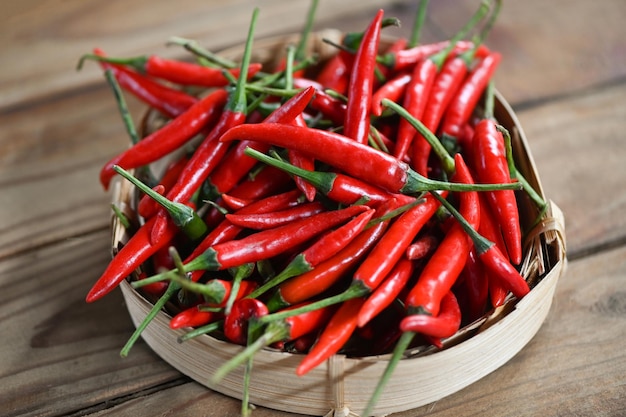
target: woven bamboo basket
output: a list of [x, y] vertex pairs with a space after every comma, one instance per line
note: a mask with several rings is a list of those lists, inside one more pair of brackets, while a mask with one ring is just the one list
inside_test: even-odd
[[[520, 301], [510, 297], [502, 307], [492, 310], [445, 341], [442, 349], [426, 346], [414, 348], [406, 352], [379, 400], [374, 411], [377, 416], [412, 409], [431, 403], [458, 391], [496, 370], [517, 354], [536, 334], [549, 312], [556, 286], [567, 265], [563, 214], [551, 200], [546, 215], [539, 224], [531, 225], [538, 213], [533, 203], [520, 194], [519, 202], [522, 227], [532, 227], [524, 243], [524, 258], [520, 271], [531, 285], [532, 291]], [[301, 359], [300, 355], [281, 352], [267, 348], [258, 353], [254, 360], [254, 369], [249, 388], [250, 402], [260, 406], [301, 414], [319, 416], [357, 416], [365, 407], [388, 361], [388, 355], [358, 358], [336, 355], [303, 377], [295, 376], [295, 370]], [[232, 397], [241, 398], [243, 393], [243, 367], [239, 367], [216, 386], [210, 385], [210, 379], [219, 366], [239, 352], [243, 348], [206, 335], [179, 343], [178, 338], [186, 331], [169, 329], [170, 315], [163, 310], [141, 335], [155, 353], [179, 371], [211, 389]], [[538, 174], [524, 133], [513, 111], [504, 98], [496, 92], [495, 115], [499, 122], [512, 133], [514, 154], [518, 168], [539, 193], [545, 198]], [[295, 34], [255, 42], [254, 61], [267, 63], [284, 53], [284, 46], [297, 41]], [[152, 304], [130, 286], [128, 282], [122, 282], [121, 289], [132, 321], [137, 326], [152, 308]], [[135, 190], [129, 182], [116, 180], [112, 194], [114, 202], [130, 216], [134, 216]], [[331, 30], [312, 34], [309, 47], [323, 59], [336, 50], [322, 41], [323, 37], [338, 41], [341, 35], [338, 31]], [[112, 222], [112, 254], [130, 237], [114, 216]], [[235, 59], [241, 54], [242, 47], [222, 51], [222, 55]]]

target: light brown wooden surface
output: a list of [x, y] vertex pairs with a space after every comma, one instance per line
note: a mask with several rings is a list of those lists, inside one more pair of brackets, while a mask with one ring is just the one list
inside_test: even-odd
[[[125, 133], [106, 83], [95, 65], [87, 65], [80, 73], [73, 70], [79, 57], [97, 45], [119, 56], [154, 52], [176, 57], [181, 51], [164, 43], [172, 35], [198, 39], [214, 50], [243, 41], [252, 5], [260, 4], [259, 37], [299, 30], [309, 1], [112, 1], [97, 0], [79, 1], [28, 0], [4, 4], [0, 10], [0, 244], [0, 288], [4, 297], [0, 309], [0, 415], [169, 415], [238, 416], [239, 402], [202, 388], [171, 368], [140, 342], [124, 360], [118, 354], [133, 328], [118, 291], [93, 304], [84, 304], [84, 296], [109, 261], [109, 195], [101, 190], [97, 178], [101, 164], [126, 145]], [[473, 416], [568, 415], [616, 416], [626, 414], [626, 356], [622, 345], [626, 331], [626, 220], [625, 149], [622, 138], [626, 125], [626, 34], [621, 21], [626, 12], [623, 0], [595, 2], [572, 0], [506, 2], [488, 45], [504, 54], [496, 84], [516, 110], [529, 141], [546, 193], [565, 213], [570, 268], [560, 282], [549, 317], [531, 343], [502, 368], [460, 392], [431, 405], [397, 415]], [[332, 27], [347, 31], [362, 30], [378, 7], [406, 22], [400, 29], [389, 29], [389, 35], [408, 35], [416, 2], [320, 0], [316, 28]], [[424, 41], [443, 39], [451, 35], [478, 4], [476, 0], [433, 0], [424, 33]], [[260, 408], [253, 416], [286, 416], [290, 415]], [[130, 99], [131, 112], [138, 117], [144, 107]]]

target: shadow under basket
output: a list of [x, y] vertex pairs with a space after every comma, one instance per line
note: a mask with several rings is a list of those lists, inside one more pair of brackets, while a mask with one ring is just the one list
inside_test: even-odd
[[[493, 310], [444, 341], [443, 349], [426, 346], [409, 350], [400, 362], [374, 409], [376, 416], [417, 408], [457, 392], [499, 368], [519, 352], [536, 334], [549, 312], [558, 280], [564, 273], [567, 265], [563, 214], [551, 200], [542, 221], [535, 225], [538, 209], [524, 194], [519, 193], [518, 201], [522, 226], [527, 230], [521, 272], [533, 289], [521, 300], [510, 297], [502, 307]], [[320, 416], [354, 416], [364, 409], [387, 364], [389, 355], [358, 358], [336, 355], [304, 376], [296, 376], [295, 370], [303, 356], [266, 349], [256, 354], [249, 390], [250, 402], [255, 405], [301, 414]], [[211, 389], [241, 400], [243, 393], [243, 367], [238, 368], [223, 379], [219, 385], [210, 385], [210, 378], [219, 367], [243, 348], [204, 334], [179, 344], [178, 339], [186, 331], [169, 329], [170, 316], [162, 310], [141, 335], [153, 351], [177, 370]], [[514, 155], [518, 169], [541, 196], [545, 198], [525, 136], [513, 111], [501, 95], [496, 92], [495, 117], [512, 135]], [[134, 325], [138, 325], [153, 307], [151, 303], [124, 281], [121, 289]], [[254, 61], [267, 62], [283, 53], [285, 44], [296, 42], [297, 35], [287, 35], [256, 42]], [[123, 210], [132, 213], [134, 189], [127, 181], [116, 180], [113, 187], [113, 201]], [[309, 47], [323, 59], [334, 52], [322, 39], [340, 40], [340, 32], [329, 30], [311, 35]], [[114, 216], [112, 223], [112, 244], [113, 252], [130, 237]], [[223, 56], [237, 60], [242, 50], [241, 46], [221, 52]]]

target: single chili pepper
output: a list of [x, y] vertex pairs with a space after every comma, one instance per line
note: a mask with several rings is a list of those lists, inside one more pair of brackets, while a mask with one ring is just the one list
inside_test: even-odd
[[338, 172], [315, 171], [305, 170], [280, 160], [260, 153], [254, 150], [246, 150], [247, 154], [267, 164], [275, 167], [303, 179], [314, 186], [316, 189], [334, 201], [343, 204], [354, 204], [364, 199], [368, 201], [365, 203], [375, 205], [386, 201], [393, 196], [407, 203], [414, 200], [412, 197], [390, 193], [380, 188], [371, 185], [365, 182]]
[[[188, 160], [188, 156], [183, 156], [171, 162], [166, 168], [164, 173], [159, 180], [159, 184], [152, 189], [163, 196], [167, 191], [174, 184]], [[139, 201], [137, 209], [137, 213], [144, 218], [148, 218], [155, 214], [159, 206], [157, 202], [146, 194]]]
[[[151, 107], [156, 109], [167, 117], [174, 118], [187, 111], [198, 99], [181, 91], [166, 86], [156, 82], [142, 75], [118, 65], [113, 65], [102, 62], [100, 64], [102, 68], [111, 70], [114, 74], [121, 87], [128, 91], [145, 103]], [[94, 54], [98, 56], [104, 56], [104, 52], [100, 49], [95, 49]]]
[[324, 204], [317, 202], [304, 203], [291, 208], [269, 213], [239, 214], [226, 214], [226, 219], [235, 225], [243, 228], [247, 228], [257, 230], [264, 230], [285, 225], [291, 222], [309, 217], [316, 214], [320, 213], [325, 210]]
[[[502, 183], [512, 183], [511, 177], [507, 163], [502, 134], [498, 131], [495, 122], [491, 119], [482, 119], [476, 127], [473, 143], [474, 164], [478, 180], [482, 182], [489, 182], [495, 180]], [[513, 264], [519, 264], [522, 258], [521, 239], [521, 229], [519, 221], [519, 213], [514, 191], [499, 190], [487, 192], [485, 195], [501, 229], [509, 258]]]
[[174, 316], [170, 321], [169, 325], [171, 329], [178, 329], [186, 327], [197, 327], [202, 326], [223, 318], [223, 314], [212, 311], [204, 311], [199, 309], [198, 306], [192, 306], [187, 309], [182, 311]]
[[136, 144], [108, 161], [100, 171], [100, 181], [106, 190], [114, 174], [113, 165], [119, 165], [126, 169], [130, 169], [149, 164], [161, 158], [180, 147], [207, 126], [212, 126], [222, 111], [227, 95], [226, 90], [217, 90], [193, 105], [186, 111], [158, 130], [144, 138]]
[[395, 199], [391, 199], [376, 210], [376, 218], [383, 220], [364, 230], [351, 242], [344, 248], [328, 259], [318, 264], [310, 271], [294, 277], [280, 285], [274, 295], [269, 299], [267, 304], [270, 311], [276, 311], [285, 306], [300, 303], [322, 293], [336, 283], [362, 259], [363, 259], [384, 233], [391, 220], [383, 218], [398, 206]]
[[366, 144], [368, 140], [370, 123], [369, 118], [374, 79], [374, 70], [380, 41], [381, 23], [385, 12], [381, 8], [364, 33], [362, 40], [355, 56], [355, 61], [349, 78], [347, 107], [344, 125], [344, 134], [362, 144]]
[[292, 341], [312, 333], [321, 328], [327, 323], [334, 310], [331, 306], [327, 308], [314, 310], [309, 312], [287, 318], [283, 320], [273, 322], [266, 326], [262, 335], [247, 346], [244, 350], [240, 352], [221, 366], [217, 370], [211, 380], [216, 383], [242, 363], [252, 358], [257, 352], [266, 347], [278, 342], [287, 342]]
[[[298, 150], [364, 181], [383, 188], [389, 191], [409, 194], [432, 190], [464, 191], [469, 189], [476, 190], [496, 189], [505, 188], [516, 189], [520, 187], [515, 184], [498, 185], [494, 184], [471, 185], [438, 181], [426, 178], [413, 171], [407, 164], [389, 155], [357, 142], [337, 133], [316, 129], [272, 123], [251, 125], [241, 125], [233, 127], [219, 139], [226, 142], [238, 139], [246, 139], [271, 143], [275, 145]], [[351, 155], [350, 159], [344, 156]]]
[[[427, 314], [437, 317], [442, 297], [449, 292], [464, 267], [471, 245], [470, 239], [461, 226], [455, 223], [445, 236], [423, 269], [416, 283], [407, 296], [406, 303], [409, 314]], [[462, 215], [474, 227], [478, 227], [480, 220], [480, 211], [477, 192], [471, 191], [459, 193], [459, 197]], [[455, 180], [465, 183], [473, 183], [471, 176], [460, 154], [455, 154], [456, 167]], [[446, 200], [435, 192], [430, 194], [439, 201]]]
[[232, 196], [228, 194], [221, 194], [222, 202], [226, 205], [228, 209], [234, 210], [238, 210], [254, 202], [254, 200], [240, 198]]
[[383, 109], [381, 102], [383, 98], [396, 102], [400, 99], [405, 92], [407, 86], [413, 78], [412, 74], [408, 72], [402, 72], [386, 82], [377, 89], [372, 95], [371, 112], [376, 116], [381, 116]]
[[399, 295], [413, 274], [414, 268], [414, 263], [405, 257], [402, 257], [396, 264], [384, 280], [371, 295], [369, 295], [358, 313], [358, 319], [357, 323], [358, 327], [363, 327], [390, 305]]
[[442, 203], [458, 221], [458, 223], [468, 235], [474, 244], [478, 256], [486, 270], [492, 273], [494, 277], [500, 281], [516, 298], [521, 298], [527, 294], [530, 290], [527, 282], [513, 266], [506, 256], [498, 248], [495, 244], [482, 236], [476, 231], [476, 227], [470, 222], [447, 201], [440, 199]]
[[401, 321], [400, 326], [401, 330], [405, 332], [416, 332], [436, 338], [446, 338], [452, 336], [459, 330], [461, 322], [461, 312], [459, 304], [453, 292], [449, 291], [443, 297], [441, 301], [441, 307], [438, 315], [434, 316], [423, 314], [410, 315], [406, 317]]
[[298, 366], [295, 373], [299, 376], [304, 375], [340, 350], [349, 339], [356, 327], [357, 314], [364, 302], [364, 298], [354, 298], [343, 303], [333, 315], [320, 335], [317, 341]]
[[447, 108], [442, 122], [441, 133], [456, 138], [462, 136], [462, 130], [469, 120], [490, 79], [491, 79], [501, 59], [501, 54], [496, 52], [492, 52], [485, 57], [474, 67], [470, 71], [468, 75]]
[[229, 341], [236, 344], [245, 345], [248, 338], [248, 326], [251, 319], [261, 317], [269, 313], [267, 308], [260, 300], [251, 298], [242, 298], [234, 303], [231, 312], [225, 317], [224, 326], [224, 334]]
[[306, 249], [294, 257], [284, 269], [278, 274], [265, 283], [250, 295], [252, 297], [257, 297], [264, 293], [268, 290], [275, 287], [288, 279], [313, 270], [318, 265], [330, 258], [343, 249], [358, 236], [368, 223], [374, 214], [374, 209], [369, 209], [360, 214], [345, 224], [330, 232], [323, 236]]
[[100, 277], [92, 287], [86, 297], [86, 302], [92, 302], [101, 298], [115, 288], [121, 281], [127, 277], [154, 254], [156, 251], [165, 246], [172, 240], [178, 230], [173, 224], [167, 227], [164, 232], [157, 241], [150, 241], [150, 232], [155, 220], [153, 217], [137, 230], [109, 263], [107, 267]]
[[430, 195], [426, 195], [422, 201], [402, 214], [392, 223], [371, 252], [354, 273], [351, 285], [365, 288], [370, 292], [376, 289], [403, 256], [408, 246], [423, 227], [434, 214], [440, 205], [437, 200]]
[[[248, 173], [257, 162], [256, 160], [245, 155], [244, 151], [248, 146], [261, 152], [267, 152], [269, 145], [262, 143], [247, 141], [242, 141], [229, 151], [219, 165], [211, 174], [208, 179], [213, 190], [211, 194], [216, 195], [228, 192]], [[264, 122], [281, 123], [288, 123], [297, 118], [304, 110], [315, 94], [315, 90], [312, 86], [303, 90], [288, 100], [265, 119]]]
[[302, 243], [322, 232], [329, 229], [366, 210], [365, 206], [353, 206], [343, 209], [324, 212], [305, 219], [298, 220], [283, 226], [261, 231], [240, 239], [222, 243], [211, 247], [185, 265], [187, 272], [199, 269], [208, 270], [219, 270], [229, 268], [250, 262], [254, 262], [275, 256], [294, 246]]
[[335, 54], [325, 63], [315, 80], [320, 84], [326, 88], [336, 91], [340, 94], [345, 94], [348, 86], [348, 79], [350, 72], [340, 54]]
[[505, 302], [508, 294], [508, 290], [507, 290], [501, 280], [500, 281], [496, 275], [487, 270], [486, 274], [488, 283], [489, 297], [491, 304], [494, 308], [502, 306]]
[[[107, 57], [96, 54], [86, 54], [81, 57], [77, 68], [81, 68], [85, 59], [92, 59], [101, 62], [129, 67], [142, 74], [161, 79], [178, 84], [190, 86], [215, 87], [223, 87], [228, 85], [230, 81], [224, 74], [222, 68], [210, 67], [184, 61], [168, 59], [155, 55], [141, 56], [126, 58]], [[248, 70], [247, 76], [248, 80], [261, 70], [263, 64], [257, 63], [251, 63]], [[238, 68], [233, 68], [228, 70], [233, 77], [240, 77], [240, 72]]]
[[137, 179], [131, 173], [116, 165], [113, 168], [115, 172], [122, 176], [146, 194], [152, 198], [166, 210], [171, 218], [174, 224], [178, 227], [192, 240], [198, 240], [208, 231], [207, 226], [199, 216], [194, 208], [189, 205], [169, 201], [169, 200], [160, 194], [154, 191]]
[[422, 259], [429, 255], [436, 247], [439, 243], [439, 238], [431, 234], [427, 234], [420, 237], [414, 242], [409, 245], [406, 250], [405, 255], [408, 259], [413, 260], [417, 260]]
[[[288, 155], [290, 163], [299, 168], [309, 171], [315, 170], [315, 160], [300, 152], [292, 150], [288, 150]], [[316, 191], [315, 187], [311, 184], [307, 182], [302, 178], [296, 176], [294, 179], [296, 185], [303, 193], [308, 201], [312, 201], [315, 199]], [[293, 124], [300, 126], [307, 126], [303, 116], [299, 115], [294, 121]]]
[[[463, 278], [464, 291], [467, 295], [468, 319], [470, 322], [477, 319], [483, 315], [485, 311], [489, 294], [489, 281], [476, 252], [474, 247], [469, 252], [462, 274]], [[481, 215], [481, 224], [482, 222], [482, 213]]]
[[255, 200], [293, 189], [293, 182], [289, 176], [283, 171], [273, 167], [265, 166], [252, 176], [250, 176], [233, 188], [229, 193], [230, 196], [242, 199]]
[[[229, 96], [218, 122], [197, 148], [182, 172], [177, 182], [167, 194], [169, 200], [177, 202], [184, 202], [190, 199], [194, 193], [217, 165], [227, 151], [230, 144], [219, 141], [219, 137], [229, 129], [245, 122], [246, 116], [246, 100], [245, 78], [241, 77], [237, 81], [233, 93]], [[258, 14], [258, 9], [254, 9], [240, 69], [242, 73], [247, 73], [251, 56], [254, 31]], [[162, 231], [168, 219], [162, 209], [157, 215], [157, 221], [153, 227], [152, 238], [155, 239]]]

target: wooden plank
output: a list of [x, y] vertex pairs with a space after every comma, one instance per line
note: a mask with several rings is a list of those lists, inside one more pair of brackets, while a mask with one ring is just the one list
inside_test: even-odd
[[133, 330], [120, 293], [116, 291], [95, 304], [85, 304], [84, 296], [108, 261], [110, 240], [108, 230], [67, 240], [0, 262], [0, 285], [4, 298], [0, 316], [0, 333], [5, 336], [0, 348], [0, 408], [5, 416], [60, 415], [93, 406], [180, 378], [180, 374], [163, 362], [142, 343], [138, 343], [127, 358], [121, 359], [118, 353]]
[[571, 256], [579, 256], [587, 251], [615, 244], [623, 243], [626, 236], [626, 218], [622, 215], [626, 210], [626, 188], [623, 162], [626, 157], [626, 149], [623, 145], [622, 135], [626, 128], [626, 84], [621, 84], [595, 90], [587, 94], [556, 101], [519, 112], [518, 116], [528, 138], [542, 181], [547, 196], [555, 201], [563, 210], [565, 215], [568, 250]]
[[[622, 345], [625, 329], [626, 293], [623, 289], [626, 284], [626, 248], [621, 248], [570, 263], [566, 275], [562, 277], [557, 287], [555, 300], [548, 318], [533, 340], [516, 356], [501, 368], [462, 391], [427, 406], [392, 415], [396, 417], [482, 415], [486, 412], [491, 416], [507, 417], [520, 416], [594, 415], [603, 416], [620, 415], [626, 411], [626, 392], [623, 388], [623, 370], [626, 365], [626, 355]], [[132, 415], [142, 417], [174, 410], [180, 414], [215, 416], [237, 416], [239, 411], [239, 402], [207, 390], [193, 382], [156, 392], [148, 396], [136, 398], [95, 414], [99, 416]], [[252, 415], [265, 416], [283, 416], [292, 415], [260, 408]]]

